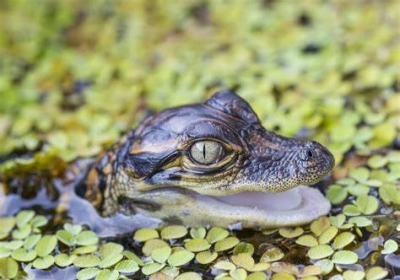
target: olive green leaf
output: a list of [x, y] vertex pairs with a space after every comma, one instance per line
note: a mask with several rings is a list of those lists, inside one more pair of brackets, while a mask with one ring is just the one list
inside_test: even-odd
[[334, 253], [332, 257], [332, 261], [337, 264], [353, 264], [357, 262], [358, 260], [358, 255], [355, 253], [351, 251], [345, 250], [341, 250], [343, 251], [338, 251]]
[[211, 246], [211, 245], [206, 239], [200, 238], [195, 238], [191, 239], [186, 242], [185, 243], [185, 248], [190, 251], [193, 252], [199, 252], [204, 251], [210, 248]]
[[91, 279], [97, 276], [100, 271], [99, 269], [95, 268], [84, 268], [78, 272], [76, 276], [78, 280], [86, 280]]
[[18, 227], [18, 228], [22, 228], [24, 226], [28, 224], [28, 222], [32, 220], [35, 214], [35, 212], [31, 210], [23, 210], [19, 212], [16, 217], [16, 223]]
[[55, 260], [53, 256], [49, 255], [44, 255], [46, 256], [36, 258], [33, 262], [32, 264], [34, 268], [39, 269], [46, 269], [50, 267], [54, 264]]
[[81, 246], [88, 246], [97, 244], [99, 239], [95, 232], [88, 230], [87, 230], [80, 232], [76, 237], [76, 243]]
[[131, 260], [124, 260], [120, 262], [115, 266], [115, 270], [119, 271], [121, 273], [133, 273], [139, 270], [139, 266], [138, 265], [135, 261]]
[[68, 255], [64, 253], [63, 254], [59, 254], [55, 256], [55, 261], [56, 265], [60, 266], [61, 267], [66, 267], [72, 264], [74, 260], [77, 256], [75, 255]]
[[96, 266], [100, 263], [100, 259], [96, 256], [92, 254], [88, 254], [90, 255], [85, 255], [76, 257], [73, 261], [73, 264], [78, 267], [83, 268], [95, 267]]
[[160, 247], [162, 248], [157, 248], [152, 251], [151, 256], [153, 260], [159, 263], [163, 263], [166, 262], [172, 251], [173, 250], [169, 247]]
[[181, 266], [186, 264], [190, 262], [195, 256], [195, 254], [189, 251], [185, 250], [180, 250], [182, 251], [179, 251], [172, 253], [168, 259], [168, 264], [170, 264], [172, 266]]
[[101, 270], [97, 275], [95, 279], [98, 280], [117, 280], [119, 276], [119, 272], [114, 270], [113, 270], [103, 269], [105, 270]]
[[219, 227], [214, 227], [210, 229], [206, 236], [206, 240], [211, 244], [212, 244], [225, 238], [228, 237], [229, 233], [227, 230]]
[[37, 255], [36, 251], [29, 251], [23, 248], [19, 248], [12, 252], [11, 257], [16, 260], [22, 262], [29, 262], [35, 259]]
[[158, 238], [159, 236], [158, 232], [154, 229], [144, 228], [142, 229], [140, 229], [135, 232], [133, 238], [136, 241], [143, 242], [148, 240]]
[[327, 257], [333, 254], [334, 252], [330, 245], [318, 245], [309, 249], [308, 253], [306, 254], [312, 259], [322, 259]]
[[236, 246], [239, 242], [239, 239], [231, 236], [221, 240], [217, 241], [214, 246], [214, 250], [217, 252], [229, 250]]
[[0, 278], [9, 279], [14, 279], [17, 275], [19, 270], [19, 266], [17, 262], [14, 259], [10, 258], [6, 257], [8, 258], [0, 258]]
[[53, 235], [45, 235], [38, 241], [34, 248], [36, 252], [39, 257], [44, 257], [50, 254], [55, 248], [57, 244], [57, 237]]
[[181, 226], [175, 225], [177, 226], [170, 226], [166, 227], [161, 230], [161, 238], [164, 239], [176, 239], [184, 237], [188, 232], [188, 231], [185, 226]]
[[165, 267], [165, 264], [153, 263], [146, 263], [142, 268], [142, 273], [145, 275], [150, 275], [155, 273]]
[[385, 241], [384, 245], [384, 249], [380, 252], [383, 254], [388, 254], [396, 252], [398, 250], [399, 246], [397, 242], [391, 239]]

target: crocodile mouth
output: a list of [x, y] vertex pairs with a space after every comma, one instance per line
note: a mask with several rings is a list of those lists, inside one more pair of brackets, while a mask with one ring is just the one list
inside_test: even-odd
[[127, 198], [124, 202], [136, 208], [136, 214], [132, 215], [118, 213], [102, 219], [88, 201], [73, 194], [70, 207], [70, 214], [75, 222], [87, 224], [101, 236], [110, 236], [131, 231], [136, 228], [147, 227], [156, 227], [167, 224], [181, 224], [194, 227], [201, 226], [214, 226], [229, 227], [237, 229], [244, 228], [256, 228], [261, 229], [300, 225], [309, 223], [319, 217], [329, 213], [331, 206], [329, 202], [318, 189], [305, 186], [299, 186], [292, 189], [279, 193], [245, 192], [227, 196], [209, 196], [200, 194], [190, 190], [175, 187], [155, 189], [145, 192], [137, 193], [135, 197]]
[[298, 186], [294, 188], [280, 193], [244, 192], [229, 196], [215, 197], [205, 196], [199, 195], [195, 196], [196, 202], [201, 206], [209, 208], [218, 218], [218, 214], [229, 219], [236, 220], [241, 226], [246, 228], [250, 227], [269, 228], [288, 226], [295, 226], [309, 223], [319, 217], [328, 214], [331, 208], [329, 201], [323, 195], [319, 190], [306, 186]]
[[[329, 202], [318, 189], [313, 188], [306, 186], [298, 186], [294, 188], [280, 193], [267, 193], [254, 191], [238, 193], [234, 195], [224, 196], [211, 196], [200, 194], [190, 190], [174, 187], [155, 189], [145, 192], [142, 197], [136, 197], [130, 201], [125, 201], [130, 205], [135, 205], [142, 208], [137, 208], [139, 213], [158, 218], [164, 221], [182, 224], [192, 226], [219, 226], [228, 227], [234, 225], [238, 225], [242, 228], [272, 228], [284, 226], [295, 226], [308, 223], [319, 217], [329, 213], [331, 206]], [[138, 204], [138, 198], [141, 202]]]

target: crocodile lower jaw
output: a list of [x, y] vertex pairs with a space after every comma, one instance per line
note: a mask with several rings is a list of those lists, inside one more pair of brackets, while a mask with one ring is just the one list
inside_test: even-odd
[[[317, 189], [306, 186], [298, 186], [290, 190], [280, 193], [244, 192], [228, 196], [220, 196], [216, 197], [212, 196], [202, 195], [192, 191], [179, 188], [167, 188], [155, 189], [135, 196], [136, 201], [140, 201], [143, 205], [152, 204], [156, 210], [141, 208], [136, 208], [138, 213], [163, 220], [165, 224], [178, 223], [190, 226], [215, 226], [228, 227], [232, 225], [237, 225], [244, 228], [273, 228], [285, 226], [295, 226], [309, 223], [319, 217], [328, 214], [331, 208], [329, 201], [323, 196], [321, 192]], [[131, 205], [135, 204], [133, 199]]]
[[272, 228], [286, 226], [295, 226], [309, 223], [319, 217], [328, 214], [331, 208], [329, 201], [323, 196], [321, 192], [317, 189], [306, 186], [299, 186], [290, 190], [280, 193], [245, 192], [234, 195], [222, 197], [195, 196], [200, 208], [207, 209], [206, 213], [214, 213], [215, 217], [214, 225], [226, 225], [227, 221], [231, 220], [230, 224], [235, 221], [245, 228]]

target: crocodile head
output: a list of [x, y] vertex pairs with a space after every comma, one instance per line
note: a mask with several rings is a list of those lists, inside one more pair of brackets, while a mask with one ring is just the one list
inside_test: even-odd
[[256, 115], [247, 102], [231, 91], [219, 91], [204, 103], [184, 106], [168, 109], [144, 119], [120, 148], [113, 174], [104, 191], [102, 206], [102, 214], [109, 215], [119, 211], [129, 215], [139, 213], [169, 221], [195, 226], [204, 225], [213, 225], [226, 226], [240, 222], [243, 227], [259, 227], [263, 228], [306, 223], [329, 212], [330, 204], [317, 189], [304, 186], [313, 184], [321, 180], [335, 166], [332, 154], [319, 143], [312, 141], [305, 141], [283, 137], [265, 129]]

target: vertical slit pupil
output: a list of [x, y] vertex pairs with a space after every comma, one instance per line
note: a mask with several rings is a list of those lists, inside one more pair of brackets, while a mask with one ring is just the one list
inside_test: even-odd
[[203, 144], [203, 157], [205, 160], [206, 156], [206, 146], [207, 145]]

